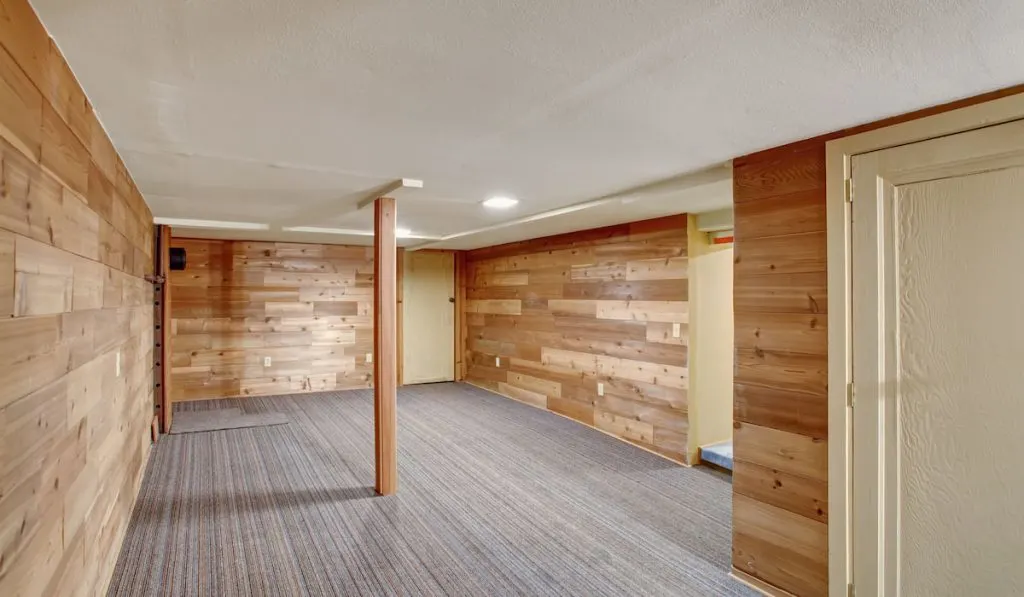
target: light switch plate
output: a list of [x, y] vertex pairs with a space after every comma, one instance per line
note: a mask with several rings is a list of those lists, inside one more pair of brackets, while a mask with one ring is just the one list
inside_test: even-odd
[[373, 353], [371, 352], [367, 353], [366, 354], [366, 362], [368, 363], [372, 363], [373, 361]]
[[116, 377], [120, 377], [121, 375], [121, 352], [117, 350], [116, 357]]
[[264, 359], [263, 363], [264, 367], [270, 367], [272, 363], [272, 357], [268, 356], [267, 355]]
[[597, 390], [598, 396], [604, 396], [604, 384], [600, 382], [597, 385]]
[[672, 326], [672, 332], [673, 338], [678, 338], [680, 337], [681, 329], [680, 323], [673, 323]]
[[500, 367], [501, 365], [500, 361], [500, 357], [495, 357], [495, 365], [496, 367]]

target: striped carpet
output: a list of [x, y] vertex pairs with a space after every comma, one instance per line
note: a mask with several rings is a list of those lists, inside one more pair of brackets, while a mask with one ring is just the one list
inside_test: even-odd
[[566, 419], [461, 383], [402, 387], [399, 399], [399, 493], [391, 497], [376, 497], [373, 491], [372, 391], [367, 390], [180, 404], [178, 410], [239, 408], [248, 413], [281, 412], [291, 420], [285, 425], [166, 436], [155, 446], [108, 594], [113, 596], [470, 595], [751, 595], [751, 591], [729, 577], [731, 489], [727, 477], [701, 468], [686, 469]]
[[288, 418], [282, 414], [277, 412], [257, 413], [243, 413], [241, 408], [220, 408], [216, 410], [183, 410], [177, 413], [174, 418], [171, 433], [176, 434], [204, 432], [273, 425], [288, 424]]

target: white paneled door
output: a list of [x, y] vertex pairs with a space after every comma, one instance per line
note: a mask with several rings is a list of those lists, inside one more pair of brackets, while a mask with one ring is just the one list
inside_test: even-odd
[[1024, 121], [1018, 121], [853, 157], [852, 300], [854, 405], [853, 410], [853, 580], [857, 596], [1024, 596], [1024, 357]]

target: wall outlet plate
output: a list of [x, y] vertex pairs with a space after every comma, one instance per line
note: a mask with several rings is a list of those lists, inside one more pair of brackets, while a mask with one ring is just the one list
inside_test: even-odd
[[367, 353], [366, 354], [366, 362], [368, 363], [372, 363], [373, 361], [373, 353], [371, 352]]
[[604, 396], [604, 384], [600, 381], [597, 385], [597, 392], [598, 396]]
[[672, 332], [673, 338], [679, 338], [680, 336], [681, 331], [681, 327], [680, 323], [673, 323], [672, 326]]
[[272, 363], [272, 357], [268, 356], [265, 356], [263, 362], [264, 367], [270, 367]]

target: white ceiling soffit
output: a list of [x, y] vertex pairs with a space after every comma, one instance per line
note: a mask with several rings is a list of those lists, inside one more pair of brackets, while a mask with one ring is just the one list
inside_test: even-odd
[[[712, 166], [755, 150], [1024, 82], [1024, 3], [1019, 0], [869, 0], [863, 1], [647, 0], [643, 2], [519, 0], [220, 0], [211, 3], [170, 0], [31, 0], [77, 76], [156, 216], [278, 223], [365, 230], [369, 210], [350, 210], [352, 201], [403, 176], [424, 180], [426, 186], [400, 201], [399, 224], [422, 235], [441, 237], [575, 204]], [[641, 215], [620, 205], [582, 211], [597, 220], [627, 221]], [[487, 210], [478, 204], [495, 193], [516, 196], [520, 204], [508, 212]], [[473, 247], [494, 242], [500, 235], [482, 234], [453, 243]], [[575, 227], [581, 217], [544, 219], [547, 227]], [[337, 202], [338, 212], [316, 211]], [[313, 212], [316, 221], [294, 222]]]
[[[174, 238], [238, 240], [269, 242], [285, 242], [368, 246], [373, 244], [373, 233], [345, 234], [285, 231], [277, 230], [241, 230], [202, 228], [173, 227]], [[423, 239], [408, 238], [396, 240], [399, 247], [409, 247], [424, 243]]]
[[411, 249], [432, 248], [457, 249], [470, 249], [629, 222], [683, 213], [698, 213], [732, 207], [733, 182], [731, 165], [725, 165], [608, 195], [594, 200], [573, 204], [494, 225], [447, 235], [435, 241], [412, 245]]

